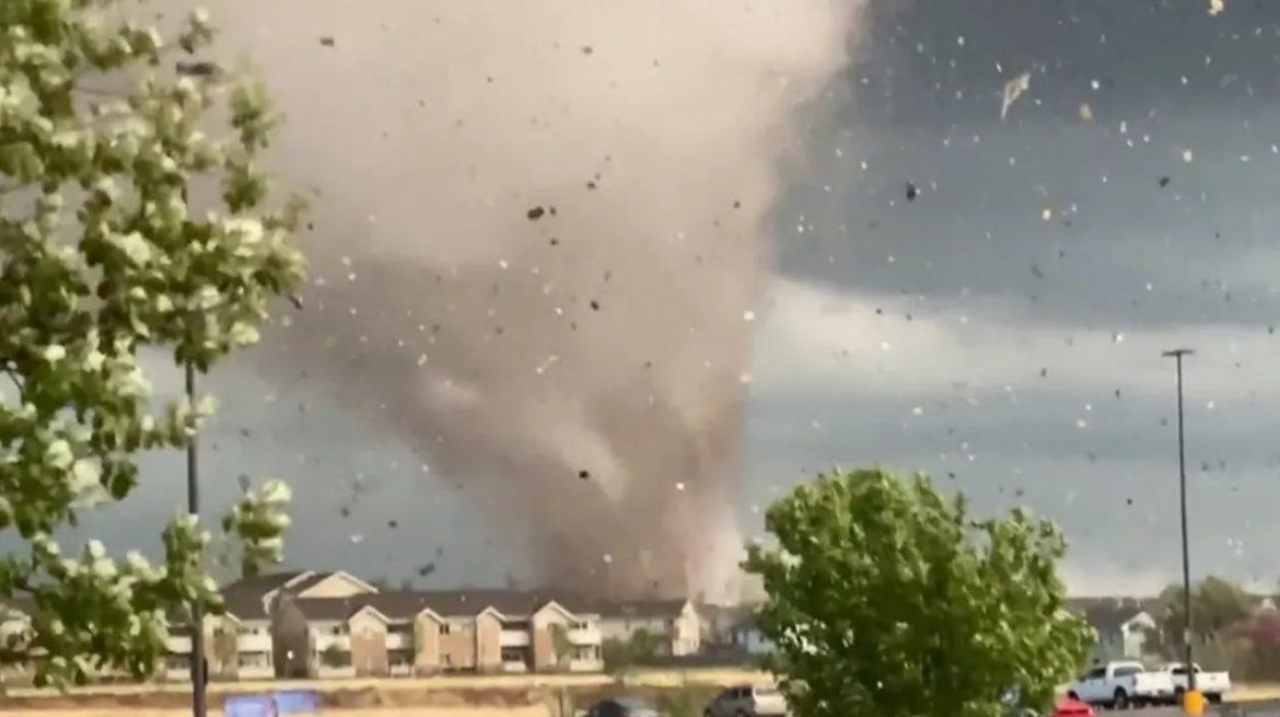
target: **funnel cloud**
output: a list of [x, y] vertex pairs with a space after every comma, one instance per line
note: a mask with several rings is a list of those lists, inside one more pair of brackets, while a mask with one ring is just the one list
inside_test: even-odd
[[304, 312], [277, 326], [254, 359], [269, 380], [326, 386], [346, 410], [413, 447], [425, 466], [422, 479], [460, 487], [496, 533], [504, 558], [522, 553], [547, 585], [615, 595], [696, 593], [731, 598], [742, 541], [733, 516], [742, 473], [741, 439], [755, 314], [772, 258], [768, 232], [783, 162], [796, 160], [797, 129], [816, 94], [845, 65], [858, 22], [856, 0], [766, 0], [734, 5], [704, 0], [385, 1], [372, 4], [333, 0], [221, 1], [208, 4], [224, 33], [216, 52], [224, 63], [251, 56], [289, 119], [272, 158], [285, 179], [314, 191], [313, 230], [302, 237], [313, 268]]

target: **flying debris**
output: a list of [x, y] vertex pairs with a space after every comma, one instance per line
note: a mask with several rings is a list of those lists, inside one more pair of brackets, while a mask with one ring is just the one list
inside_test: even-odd
[[1001, 111], [1001, 121], [1005, 119], [1010, 108], [1025, 91], [1029, 90], [1030, 84], [1031, 73], [1027, 71], [1006, 82], [1003, 88], [1003, 97]]
[[202, 77], [211, 77], [221, 74], [221, 68], [215, 63], [207, 61], [198, 61], [190, 62], [178, 61], [175, 66], [175, 70], [177, 74], [185, 76]]
[[914, 201], [917, 197], [919, 193], [917, 186], [909, 181], [906, 183], [905, 194], [907, 201]]
[[1225, 10], [1225, 0], [1209, 0], [1209, 5], [1208, 14], [1211, 16], [1217, 16]]
[[335, 38], [331, 36], [323, 36], [318, 40], [322, 46], [329, 47], [334, 47], [336, 43]]

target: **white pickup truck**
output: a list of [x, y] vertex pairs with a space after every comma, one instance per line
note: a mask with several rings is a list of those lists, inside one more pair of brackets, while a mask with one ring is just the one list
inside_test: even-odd
[[1148, 672], [1140, 662], [1120, 661], [1094, 667], [1069, 687], [1068, 695], [1086, 703], [1120, 709], [1135, 705], [1172, 702], [1175, 698], [1175, 686], [1172, 674], [1165, 672]]
[[[1202, 693], [1209, 702], [1216, 704], [1221, 702], [1223, 697], [1231, 688], [1229, 672], [1205, 672], [1199, 664], [1195, 664], [1195, 678], [1197, 690]], [[1187, 671], [1184, 663], [1177, 662], [1165, 664], [1157, 671], [1169, 674], [1174, 684], [1175, 696], [1179, 698], [1187, 688]]]

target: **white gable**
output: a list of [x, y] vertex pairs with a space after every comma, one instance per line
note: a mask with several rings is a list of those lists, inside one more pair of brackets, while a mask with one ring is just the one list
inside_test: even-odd
[[1136, 614], [1127, 620], [1120, 626], [1122, 632], [1127, 633], [1133, 632], [1142, 629], [1152, 630], [1156, 628], [1156, 623], [1149, 613], [1142, 611]]
[[297, 597], [308, 598], [321, 598], [346, 597], [377, 592], [376, 588], [345, 572], [339, 571], [333, 573], [299, 593]]

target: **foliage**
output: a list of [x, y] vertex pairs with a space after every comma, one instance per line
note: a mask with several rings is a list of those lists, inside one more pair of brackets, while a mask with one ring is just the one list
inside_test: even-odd
[[322, 663], [329, 667], [334, 668], [346, 667], [351, 665], [351, 654], [343, 650], [336, 644], [330, 644], [321, 654]]
[[[1217, 576], [1210, 576], [1192, 586], [1191, 601], [1194, 635], [1192, 644], [1195, 661], [1207, 669], [1226, 669], [1238, 680], [1280, 680], [1280, 612], [1261, 609], [1259, 598], [1249, 594], [1242, 586]], [[1157, 629], [1148, 634], [1147, 649], [1172, 661], [1183, 661], [1185, 652], [1184, 634], [1185, 612], [1182, 586], [1171, 585], [1162, 592], [1152, 612], [1158, 623]]]
[[549, 626], [550, 634], [555, 663], [559, 667], [565, 667], [572, 656], [573, 647], [568, 635], [568, 629], [565, 625], [554, 623]]
[[604, 640], [602, 644], [602, 655], [606, 671], [615, 674], [625, 672], [636, 666], [651, 661], [662, 653], [662, 637], [643, 629], [637, 629], [628, 640], [610, 639]]
[[285, 510], [291, 499], [291, 491], [287, 485], [277, 479], [267, 482], [255, 489], [246, 485], [242, 496], [223, 518], [223, 529], [226, 534], [236, 536], [239, 540], [241, 552], [241, 577], [254, 577], [260, 574], [264, 565], [279, 564], [283, 559], [283, 534], [292, 522]]
[[218, 666], [219, 672], [224, 675], [232, 675], [238, 667], [238, 628], [231, 620], [221, 620], [214, 632], [211, 648], [211, 653]]
[[[1246, 618], [1252, 611], [1252, 599], [1242, 587], [1220, 577], [1210, 576], [1192, 586], [1191, 597], [1192, 627], [1197, 638], [1202, 640], [1211, 637]], [[1157, 617], [1161, 630], [1160, 646], [1167, 651], [1169, 657], [1179, 659], [1185, 648], [1184, 632], [1186, 624], [1184, 600], [1185, 592], [1181, 585], [1170, 585], [1162, 591], [1158, 599]]]
[[858, 714], [909, 715], [998, 715], [1001, 695], [1017, 687], [1027, 705], [1048, 706], [1055, 686], [1074, 675], [1092, 639], [1092, 629], [1064, 607], [1064, 588], [1056, 574], [1056, 563], [1065, 552], [1065, 539], [1051, 522], [1034, 520], [1021, 509], [1000, 520], [972, 521], [962, 495], [947, 502], [923, 475], [906, 482], [878, 469], [835, 473], [800, 487], [768, 509], [766, 524], [778, 546], [751, 545], [744, 568], [762, 577], [769, 599], [758, 614], [758, 626], [777, 648], [770, 660], [794, 713], [803, 717]]
[[[68, 558], [50, 536], [95, 504], [124, 502], [138, 482], [137, 451], [186, 446], [215, 407], [211, 397], [173, 402], [156, 415], [151, 404], [151, 378], [138, 358], [144, 349], [170, 352], [175, 362], [206, 372], [221, 356], [256, 342], [271, 298], [289, 293], [302, 279], [302, 258], [290, 242], [303, 207], [295, 201], [276, 211], [267, 207], [268, 184], [257, 160], [277, 121], [262, 88], [255, 84], [225, 85], [217, 76], [179, 77], [160, 64], [171, 52], [195, 53], [214, 37], [207, 13], [194, 12], [175, 37], [117, 18], [129, 14], [118, 0], [6, 0], [0, 3], [0, 366], [13, 385], [0, 392], [0, 531], [12, 530], [30, 546], [30, 554], [0, 557], [0, 601], [26, 597], [34, 604], [30, 631], [0, 652], [0, 662], [24, 661], [32, 651], [44, 652], [36, 682], [82, 682], [94, 668], [125, 669], [139, 678], [153, 672], [164, 652], [167, 621], [195, 602], [216, 613], [220, 599], [200, 560], [209, 536], [191, 516], [176, 517], [163, 532], [164, 563], [155, 567], [135, 551], [118, 565], [97, 540]], [[205, 115], [225, 99], [230, 126], [221, 132]], [[112, 98], [93, 85], [138, 81], [134, 89]]]

